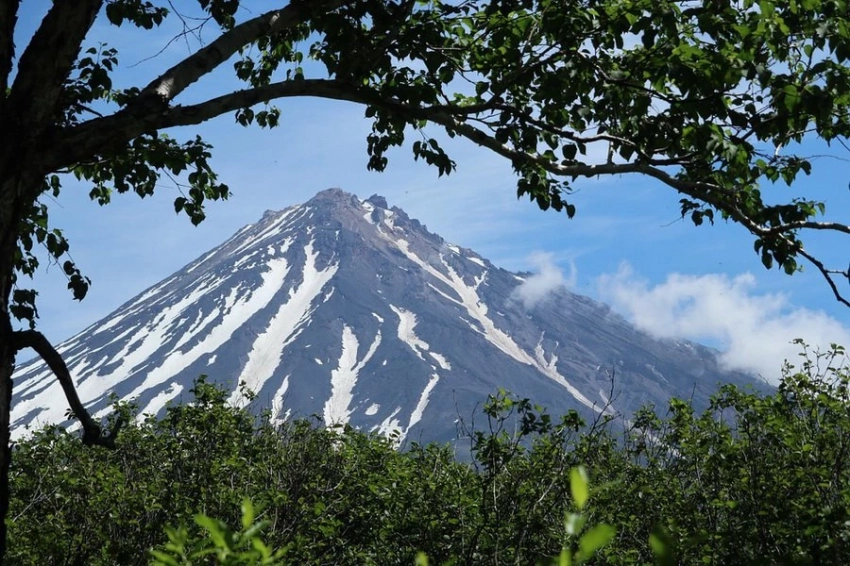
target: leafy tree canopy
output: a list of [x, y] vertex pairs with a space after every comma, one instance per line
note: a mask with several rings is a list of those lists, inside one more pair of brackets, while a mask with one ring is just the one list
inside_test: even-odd
[[[568, 199], [571, 185], [583, 177], [636, 173], [651, 177], [681, 194], [681, 211], [697, 224], [720, 217], [746, 227], [764, 264], [792, 273], [806, 260], [822, 273], [839, 301], [849, 305], [834, 280], [850, 273], [826, 265], [803, 246], [802, 235], [810, 230], [850, 234], [847, 223], [819, 221], [825, 205], [802, 195], [783, 203], [763, 197], [763, 189], [776, 182], [790, 183], [813, 168], [809, 159], [790, 151], [807, 136], [843, 143], [848, 133], [850, 31], [846, 0], [458, 0], [293, 0], [262, 11], [249, 10], [237, 0], [201, 0], [176, 4], [165, 0], [83, 0], [53, 3], [34, 34], [21, 46], [13, 43], [21, 0], [0, 0], [0, 543], [8, 498], [3, 495], [8, 467], [8, 422], [15, 354], [33, 346], [57, 374], [86, 432], [86, 442], [109, 443], [81, 406], [61, 357], [37, 331], [13, 331], [12, 318], [35, 323], [37, 293], [21, 281], [38, 268], [37, 247], [61, 264], [75, 299], [84, 298], [89, 281], [68, 255], [69, 246], [61, 230], [50, 225], [48, 200], [61, 192], [64, 174], [89, 183], [92, 198], [105, 205], [115, 193], [152, 194], [162, 175], [178, 176], [187, 189], [173, 204], [194, 223], [204, 220], [204, 203], [230, 194], [211, 166], [211, 147], [198, 136], [182, 140], [166, 133], [175, 127], [196, 125], [223, 114], [234, 114], [241, 124], [274, 127], [282, 124], [274, 101], [305, 95], [361, 104], [373, 125], [367, 141], [370, 168], [381, 172], [387, 165], [387, 151], [418, 129], [424, 138], [411, 144], [414, 155], [448, 174], [456, 165], [424, 128], [430, 123], [508, 158], [518, 174], [517, 194], [572, 216], [576, 210]], [[167, 20], [182, 21], [188, 31], [203, 23], [203, 38], [196, 50], [147, 83], [118, 89], [112, 82], [121, 54], [92, 36], [95, 21], [150, 30]], [[204, 93], [195, 83], [216, 69], [231, 70], [244, 88], [220, 93]]]
[[[257, 15], [234, 0], [200, 0], [196, 6], [134, 0], [100, 0], [52, 8], [27, 46], [17, 54], [11, 41], [18, 1], [4, 1], [0, 76], [4, 89], [0, 115], [8, 143], [3, 174], [2, 200], [13, 213], [0, 226], [16, 231], [17, 247], [11, 279], [13, 316], [27, 321], [36, 318], [34, 291], [16, 287], [16, 278], [39, 267], [33, 249], [40, 244], [63, 266], [75, 299], [84, 298], [89, 282], [69, 258], [67, 240], [49, 225], [45, 196], [61, 192], [62, 172], [90, 183], [92, 198], [105, 205], [115, 193], [152, 194], [161, 175], [183, 175], [188, 189], [174, 204], [196, 224], [204, 219], [204, 201], [227, 198], [230, 188], [219, 182], [211, 165], [211, 147], [199, 138], [180, 141], [164, 132], [233, 112], [241, 125], [279, 126], [280, 112], [271, 102], [298, 95], [330, 98], [362, 104], [374, 127], [367, 139], [370, 170], [386, 168], [388, 148], [403, 144], [406, 134], [432, 123], [510, 159], [518, 175], [518, 194], [572, 216], [576, 210], [568, 201], [570, 187], [581, 177], [630, 173], [648, 175], [682, 194], [681, 211], [698, 225], [719, 215], [750, 230], [763, 264], [793, 273], [801, 260], [813, 263], [828, 278], [848, 272], [829, 269], [805, 249], [800, 235], [808, 229], [850, 233], [847, 224], [817, 221], [826, 205], [801, 195], [786, 203], [762, 197], [765, 184], [790, 183], [813, 168], [808, 158], [788, 152], [808, 135], [842, 142], [848, 132], [847, 1], [840, 0], [780, 2], [724, 1], [587, 0], [571, 2], [516, 0], [417, 1], [343, 0], [296, 1]], [[151, 30], [169, 18], [179, 18], [189, 31], [204, 35], [196, 51], [146, 85], [117, 89], [111, 84], [120, 53], [87, 37], [97, 18]], [[234, 92], [206, 93], [199, 103], [180, 104], [195, 82], [219, 68], [230, 68], [245, 88]], [[413, 153], [447, 174], [456, 165], [427, 132], [412, 145]], [[205, 30], [191, 26], [198, 16]]]

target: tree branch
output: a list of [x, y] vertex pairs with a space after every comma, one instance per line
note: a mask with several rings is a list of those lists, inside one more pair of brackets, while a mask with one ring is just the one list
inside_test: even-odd
[[[427, 120], [517, 163], [531, 163], [554, 175], [574, 178], [637, 173], [652, 177], [683, 194], [703, 202], [725, 213], [757, 237], [781, 237], [788, 232], [800, 229], [831, 230], [850, 234], [850, 227], [835, 223], [802, 221], [769, 227], [755, 221], [736, 205], [737, 191], [711, 183], [680, 179], [652, 163], [609, 163], [593, 164], [557, 162], [532, 152], [520, 151], [500, 142], [485, 131], [475, 127], [468, 122], [468, 114], [494, 107], [493, 102], [467, 107], [452, 104], [418, 107], [395, 100], [387, 100], [374, 90], [335, 79], [299, 79], [279, 82], [226, 94], [194, 105], [166, 107], [160, 112], [139, 116], [126, 109], [113, 115], [89, 121], [69, 130], [57, 140], [45, 146], [45, 153], [51, 154], [57, 161], [48, 161], [54, 170], [68, 167], [86, 158], [122, 144], [147, 131], [199, 124], [222, 114], [280, 98], [308, 96], [332, 99], [379, 107], [411, 120]], [[839, 301], [846, 302], [837, 290], [824, 267], [804, 250], [800, 250], [801, 256], [813, 263], [826, 277]]]
[[155, 95], [158, 102], [167, 104], [193, 83], [226, 61], [241, 49], [263, 36], [278, 33], [306, 21], [311, 12], [318, 10], [333, 10], [353, 0], [312, 0], [310, 1], [292, 2], [282, 9], [270, 11], [236, 26], [224, 33], [212, 42], [169, 69], [141, 90], [138, 101], [144, 101]]
[[[14, 31], [17, 20], [17, 13], [21, 0], [0, 0], [0, 99], [5, 98], [5, 93], [8, 86], [8, 79], [11, 72], [15, 52], [14, 37]], [[0, 105], [0, 111], [2, 111], [2, 105]]]
[[678, 179], [657, 167], [641, 163], [609, 163], [594, 165], [578, 163], [563, 165], [536, 154], [519, 151], [501, 143], [493, 137], [460, 119], [472, 110], [457, 105], [435, 106], [422, 108], [383, 98], [379, 93], [335, 79], [301, 79], [277, 82], [264, 86], [232, 92], [194, 105], [166, 107], [159, 111], [137, 116], [129, 107], [110, 116], [92, 120], [68, 130], [57, 138], [47, 139], [41, 155], [51, 171], [66, 168], [88, 157], [102, 153], [108, 148], [122, 145], [145, 132], [179, 126], [196, 125], [225, 113], [275, 99], [299, 96], [308, 96], [339, 100], [381, 107], [408, 118], [429, 120], [463, 136], [475, 143], [515, 162], [531, 162], [555, 175], [569, 177], [588, 177], [629, 173], [640, 173], [657, 179], [686, 195], [701, 199], [720, 210], [725, 210], [755, 233], [761, 233], [765, 229], [749, 221], [744, 213], [719, 199], [720, 194], [730, 197], [734, 196], [730, 190], [712, 184]]
[[87, 445], [97, 445], [113, 449], [116, 436], [124, 421], [119, 418], [108, 435], [104, 435], [100, 427], [92, 418], [80, 401], [67, 366], [61, 356], [43, 334], [34, 330], [13, 332], [13, 343], [16, 350], [20, 350], [27, 347], [33, 348], [46, 363], [59, 380], [72, 411], [81, 424], [83, 431], [82, 442]]
[[27, 127], [39, 132], [54, 113], [65, 82], [79, 53], [80, 48], [105, 0], [55, 1], [19, 60], [17, 75], [13, 83], [10, 96], [11, 110]]
[[833, 274], [842, 275], [850, 279], [850, 269], [846, 272], [828, 270], [823, 263], [800, 246], [796, 249], [796, 252], [807, 260], [819, 270], [831, 289], [836, 299], [841, 303], [850, 308], [850, 301], [843, 296], [838, 289], [836, 284], [832, 277]]
[[850, 234], [850, 226], [844, 224], [833, 222], [801, 221], [785, 223], [770, 227], [764, 231], [764, 236], [772, 236], [800, 229], [821, 230], [840, 232]]
[[366, 104], [366, 98], [350, 85], [334, 79], [305, 79], [276, 82], [266, 86], [242, 90], [226, 94], [195, 105], [167, 107], [158, 112], [137, 116], [128, 108], [108, 116], [91, 120], [50, 137], [41, 145], [40, 154], [46, 167], [51, 171], [64, 169], [124, 144], [146, 132], [178, 126], [196, 125], [225, 113], [275, 99], [299, 96], [309, 96], [355, 102]]
[[368, 99], [358, 89], [343, 81], [332, 79], [298, 79], [279, 82], [260, 87], [233, 92], [195, 105], [174, 107], [163, 113], [157, 123], [159, 128], [164, 128], [199, 124], [210, 119], [232, 111], [281, 98], [296, 97], [314, 97], [366, 104]]
[[[605, 163], [594, 165], [579, 163], [561, 164], [534, 153], [525, 152], [514, 149], [500, 142], [485, 132], [459, 120], [440, 108], [417, 109], [378, 100], [374, 101], [370, 100], [371, 103], [397, 109], [412, 116], [424, 118], [441, 125], [481, 146], [489, 149], [513, 162], [521, 162], [532, 163], [557, 176], [572, 177], [592, 177], [602, 175], [612, 175], [628, 173], [639, 173], [655, 178], [682, 193], [702, 200], [721, 210], [726, 210], [734, 215], [736, 209], [718, 199], [718, 195], [734, 196], [732, 191], [719, 186], [703, 182], [680, 180], [659, 168], [645, 163]], [[746, 216], [739, 209], [737, 213], [745, 220]]]

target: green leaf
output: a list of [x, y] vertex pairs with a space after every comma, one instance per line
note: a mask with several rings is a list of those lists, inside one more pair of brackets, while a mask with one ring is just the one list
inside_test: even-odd
[[243, 531], [247, 530], [253, 524], [255, 515], [254, 514], [254, 509], [251, 500], [247, 498], [244, 498], [241, 506], [242, 518], [241, 522]]
[[610, 542], [616, 533], [616, 529], [612, 526], [607, 524], [600, 524], [591, 528], [585, 533], [581, 537], [579, 541], [579, 553], [577, 557], [579, 562], [589, 560], [601, 548]]
[[790, 113], [794, 111], [800, 100], [799, 91], [795, 85], [787, 85], [782, 89], [784, 96], [784, 103], [786, 110]]
[[582, 466], [571, 468], [570, 475], [570, 488], [572, 497], [575, 504], [578, 509], [583, 509], [589, 497], [589, 482], [586, 469]]
[[675, 566], [676, 563], [674, 549], [674, 543], [667, 531], [657, 525], [651, 533], [649, 537], [649, 544], [658, 566]]
[[171, 555], [159, 550], [150, 550], [149, 552], [154, 559], [154, 566], [179, 566], [179, 562]]

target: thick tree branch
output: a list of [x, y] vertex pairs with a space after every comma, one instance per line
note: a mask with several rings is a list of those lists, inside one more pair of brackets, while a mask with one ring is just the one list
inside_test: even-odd
[[46, 363], [56, 376], [62, 387], [73, 413], [80, 423], [83, 430], [83, 443], [90, 445], [98, 445], [110, 448], [114, 447], [115, 438], [123, 423], [121, 419], [117, 420], [114, 428], [109, 434], [104, 435], [100, 427], [92, 418], [81, 402], [77, 394], [76, 389], [67, 366], [61, 356], [45, 337], [40, 332], [32, 330], [14, 332], [13, 337], [15, 350], [19, 350], [28, 347], [33, 348]]
[[162, 110], [138, 116], [129, 108], [108, 116], [91, 120], [44, 140], [43, 149], [39, 152], [48, 170], [61, 170], [106, 152], [111, 148], [120, 147], [143, 133], [178, 126], [196, 125], [220, 115], [274, 99], [299, 96], [311, 96], [366, 104], [366, 98], [350, 85], [334, 79], [305, 79], [277, 82], [266, 86], [236, 91], [195, 105], [167, 107]]
[[11, 110], [28, 130], [41, 131], [56, 111], [56, 106], [66, 79], [69, 75], [79, 53], [81, 46], [105, 0], [55, 1], [20, 58], [10, 97]]
[[158, 123], [160, 128], [191, 125], [195, 125], [226, 113], [276, 99], [292, 97], [314, 97], [359, 103], [363, 104], [367, 103], [367, 97], [360, 93], [358, 89], [343, 81], [332, 79], [303, 79], [277, 82], [265, 86], [233, 92], [195, 105], [174, 107], [163, 113]]
[[226, 61], [241, 49], [265, 35], [271, 35], [304, 23], [311, 13], [320, 10], [333, 10], [354, 0], [304, 0], [296, 2], [292, 2], [282, 9], [268, 12], [234, 27], [206, 46], [172, 67], [145, 87], [140, 94], [139, 101], [144, 101], [153, 96], [157, 96], [157, 102], [166, 103], [170, 102], [190, 85]]
[[463, 121], [463, 117], [476, 109], [454, 106], [414, 107], [401, 102], [385, 99], [379, 93], [335, 79], [304, 79], [277, 82], [266, 86], [236, 91], [195, 105], [168, 107], [138, 117], [129, 107], [113, 115], [87, 122], [71, 129], [57, 139], [52, 138], [44, 146], [43, 156], [47, 165], [53, 170], [63, 169], [112, 147], [120, 146], [145, 132], [179, 126], [196, 125], [225, 113], [275, 99], [299, 96], [308, 96], [339, 100], [380, 107], [413, 119], [425, 119], [440, 125], [514, 162], [535, 164], [555, 175], [569, 177], [588, 177], [629, 173], [640, 173], [657, 179], [686, 195], [703, 200], [720, 210], [725, 210], [754, 233], [762, 234], [764, 228], [751, 222], [743, 212], [720, 200], [719, 196], [733, 197], [732, 192], [712, 184], [678, 179], [660, 168], [641, 163], [607, 163], [595, 165], [576, 163], [563, 165], [536, 154], [516, 150], [500, 142], [485, 132]]
[[[17, 20], [17, 14], [20, 3], [20, 0], [0, 0], [0, 99], [5, 98], [5, 93], [8, 86], [8, 79], [11, 72], [15, 52], [14, 37], [14, 31]], [[2, 105], [0, 105], [0, 111], [2, 111]]]

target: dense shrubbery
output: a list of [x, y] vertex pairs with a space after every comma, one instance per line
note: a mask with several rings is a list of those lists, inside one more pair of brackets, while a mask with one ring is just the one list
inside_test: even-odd
[[[584, 425], [574, 412], [555, 422], [526, 401], [500, 394], [486, 406], [490, 428], [473, 436], [473, 464], [458, 463], [451, 447], [414, 445], [398, 453], [388, 441], [351, 430], [323, 430], [303, 421], [276, 425], [226, 404], [227, 394], [200, 380], [195, 388], [196, 404], [170, 407], [162, 420], [146, 419], [125, 429], [115, 450], [84, 447], [73, 435], [49, 428], [16, 445], [14, 462], [9, 564], [148, 564], [154, 547], [167, 557], [231, 545], [260, 565], [264, 551], [254, 530], [254, 512], [242, 503], [250, 499], [265, 542], [287, 564], [412, 564], [421, 550], [433, 564], [533, 564], [559, 555], [564, 548], [579, 550], [574, 513], [577, 509], [569, 480], [580, 463], [588, 468], [594, 491], [581, 519], [588, 525], [613, 524], [617, 534], [592, 560], [599, 564], [637, 564], [654, 562], [650, 541], [668, 540], [681, 564], [850, 564], [850, 412], [847, 370], [833, 365], [843, 358], [841, 350], [807, 357], [799, 371], [789, 366], [775, 395], [764, 396], [723, 387], [705, 413], [697, 415], [686, 402], [673, 401], [663, 418], [645, 409], [626, 428], [614, 421]], [[221, 520], [197, 519], [198, 513]]]

